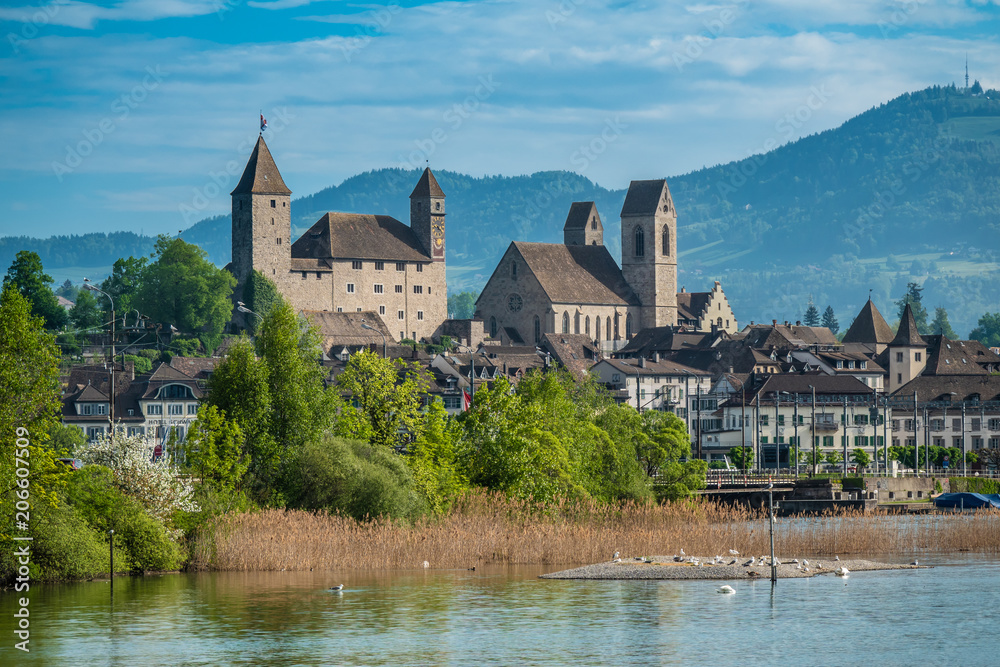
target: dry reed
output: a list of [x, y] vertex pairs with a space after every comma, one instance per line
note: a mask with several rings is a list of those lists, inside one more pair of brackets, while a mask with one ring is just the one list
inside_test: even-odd
[[[393, 569], [418, 567], [426, 560], [436, 569], [493, 564], [578, 564], [608, 560], [617, 549], [627, 556], [673, 555], [683, 549], [689, 554], [728, 556], [729, 548], [754, 556], [769, 552], [768, 524], [764, 513], [705, 502], [676, 503], [662, 506], [631, 504], [615, 507], [584, 503], [564, 503], [542, 508], [493, 494], [477, 493], [462, 500], [446, 517], [409, 524], [383, 519], [361, 522], [342, 516], [276, 509], [219, 517], [209, 524], [195, 546], [194, 567], [233, 571], [361, 569]], [[797, 521], [779, 520], [775, 530], [776, 552], [780, 557], [850, 555], [864, 557], [935, 552], [971, 551], [997, 553], [1000, 549], [1000, 512], [985, 511], [972, 514], [908, 517], [841, 512]]]

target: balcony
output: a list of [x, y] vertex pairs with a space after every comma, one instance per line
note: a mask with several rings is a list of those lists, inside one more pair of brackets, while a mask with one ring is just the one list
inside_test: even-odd
[[815, 431], [837, 431], [841, 425], [838, 422], [832, 421], [817, 421], [815, 424]]

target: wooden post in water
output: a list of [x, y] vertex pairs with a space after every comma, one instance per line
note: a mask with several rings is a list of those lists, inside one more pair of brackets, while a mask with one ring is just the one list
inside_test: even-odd
[[109, 530], [110, 539], [109, 543], [110, 555], [110, 580], [111, 592], [113, 595], [113, 586], [115, 573], [114, 562], [114, 546], [113, 542], [114, 538], [114, 528]]
[[776, 573], [776, 568], [774, 550], [774, 517], [773, 494], [773, 484], [769, 484], [768, 488], [769, 494], [769, 513], [770, 535], [770, 547], [771, 569], [771, 579], [772, 585], [776, 583], [777, 578]]

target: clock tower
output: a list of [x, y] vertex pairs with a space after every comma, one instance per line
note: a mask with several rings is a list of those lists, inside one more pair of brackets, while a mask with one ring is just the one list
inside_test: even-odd
[[411, 205], [410, 216], [411, 228], [434, 262], [445, 262], [445, 196], [429, 167], [424, 170], [410, 197]]

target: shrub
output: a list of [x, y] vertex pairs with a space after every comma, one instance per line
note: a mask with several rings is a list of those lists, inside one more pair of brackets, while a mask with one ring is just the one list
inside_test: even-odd
[[963, 492], [987, 494], [995, 494], [1000, 493], [1000, 480], [987, 478], [969, 477], [953, 477], [949, 479], [951, 492]]
[[143, 572], [153, 570], [174, 570], [179, 568], [183, 561], [183, 553], [178, 544], [174, 542], [165, 526], [141, 510], [137, 503], [128, 499], [126, 505], [127, 510], [122, 517], [115, 534], [116, 544], [122, 547], [126, 568], [134, 572]]
[[865, 480], [861, 477], [844, 477], [842, 480], [842, 485], [843, 489], [861, 489], [865, 488]]
[[124, 358], [126, 362], [133, 362], [135, 371], [138, 374], [146, 373], [152, 370], [152, 360], [146, 356], [126, 355]]
[[32, 545], [32, 561], [39, 570], [35, 577], [44, 580], [73, 579], [92, 577], [109, 571], [109, 552], [106, 539], [86, 522], [81, 514], [73, 507], [65, 506], [35, 514], [37, 522]]

